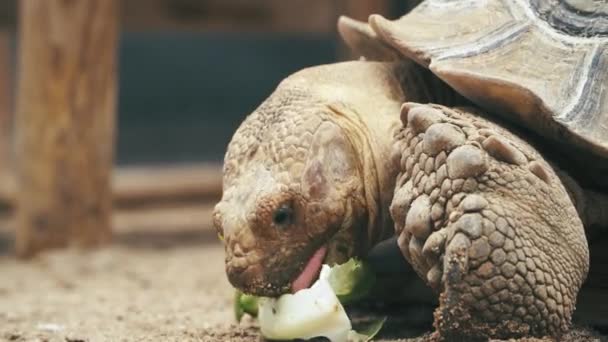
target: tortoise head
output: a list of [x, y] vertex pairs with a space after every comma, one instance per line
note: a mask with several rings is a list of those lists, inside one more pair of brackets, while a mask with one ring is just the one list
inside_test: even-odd
[[350, 97], [364, 98], [362, 93], [357, 96], [342, 87], [333, 87], [327, 74], [338, 73], [345, 77], [353, 68], [366, 70], [365, 66], [352, 62], [307, 69], [284, 80], [273, 94], [243, 122], [234, 135], [228, 147], [224, 164], [223, 197], [214, 210], [214, 223], [225, 244], [227, 276], [232, 284], [245, 292], [265, 296], [275, 296], [307, 287], [315, 280], [322, 263], [341, 263], [354, 256], [362, 256], [370, 246], [370, 226], [378, 217], [378, 197], [380, 192], [369, 140], [369, 128], [355, 112]]
[[281, 294], [300, 287], [307, 287], [320, 268], [323, 261], [339, 262], [356, 254], [356, 223], [365, 222], [364, 200], [358, 153], [345, 130], [332, 119], [331, 108], [302, 91], [290, 87], [276, 92], [240, 126], [229, 145], [225, 160], [223, 198], [214, 211], [214, 222], [225, 243], [226, 251], [226, 268], [229, 279], [233, 285], [249, 293], [269, 296]]

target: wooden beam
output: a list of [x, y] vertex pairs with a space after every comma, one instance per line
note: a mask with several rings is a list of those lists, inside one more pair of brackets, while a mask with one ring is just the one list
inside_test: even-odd
[[[222, 170], [220, 164], [191, 164], [189, 165], [152, 166], [137, 166], [121, 167], [114, 169], [113, 174], [112, 196], [114, 203], [114, 207], [123, 208], [155, 208], [192, 203], [209, 203], [218, 201], [222, 193]], [[15, 211], [17, 192], [14, 176], [10, 173], [4, 176], [0, 176], [0, 213]]]
[[156, 167], [130, 167], [117, 169], [114, 173], [114, 201], [116, 207], [125, 208], [154, 208], [201, 202], [211, 203], [219, 200], [222, 193], [222, 173], [221, 166], [217, 164], [194, 164], [187, 165]]
[[193, 204], [169, 207], [149, 209], [123, 210], [115, 210], [113, 216], [113, 225], [115, 233], [137, 233], [143, 235], [153, 233], [159, 234], [180, 231], [192, 231], [200, 233], [214, 231], [212, 220], [212, 214], [215, 203], [193, 203]]
[[19, 41], [18, 90], [16, 108], [17, 204], [16, 227], [16, 248], [19, 255], [28, 256], [45, 249], [70, 245], [92, 246], [107, 242], [110, 237], [111, 192], [110, 179], [113, 155], [116, 96], [116, 53], [118, 29], [118, 0], [21, 0], [19, 11]]
[[12, 165], [12, 133], [13, 113], [12, 109], [13, 97], [13, 91], [12, 52], [10, 46], [10, 34], [8, 30], [0, 29], [0, 178], [9, 173]]
[[[112, 215], [113, 243], [130, 247], [160, 247], [197, 245], [211, 242], [220, 243], [212, 223], [212, 213], [215, 203], [210, 201], [203, 203], [194, 203], [180, 206], [149, 209], [122, 209], [114, 210]], [[0, 257], [4, 254], [12, 254], [14, 250], [14, 234], [14, 221], [10, 215], [0, 215]]]

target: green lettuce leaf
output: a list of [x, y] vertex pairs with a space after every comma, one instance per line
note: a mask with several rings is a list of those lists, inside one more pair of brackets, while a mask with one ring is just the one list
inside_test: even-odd
[[248, 314], [255, 318], [258, 313], [258, 303], [259, 297], [253, 295], [249, 295], [242, 292], [237, 289], [235, 293], [234, 306], [234, 312], [237, 322], [240, 322], [244, 314]]
[[376, 278], [372, 270], [365, 262], [354, 259], [351, 258], [348, 262], [340, 265], [332, 266], [328, 281], [343, 305], [354, 302], [365, 297], [372, 288], [375, 282]]

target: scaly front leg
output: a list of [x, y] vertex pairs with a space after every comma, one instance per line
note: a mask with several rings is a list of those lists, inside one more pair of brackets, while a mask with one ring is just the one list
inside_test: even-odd
[[440, 305], [435, 314], [435, 324], [439, 337], [449, 340], [466, 340], [549, 335], [558, 336], [569, 329], [578, 291], [588, 272], [589, 254], [582, 222], [561, 180], [537, 150], [507, 130], [470, 109], [448, 108], [437, 105], [405, 104], [402, 111], [403, 128], [398, 134], [393, 157], [400, 158], [400, 172], [391, 209], [401, 250], [406, 258], [429, 285], [440, 293]]

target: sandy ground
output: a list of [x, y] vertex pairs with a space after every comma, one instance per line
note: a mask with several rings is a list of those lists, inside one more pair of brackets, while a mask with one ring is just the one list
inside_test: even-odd
[[[232, 314], [232, 289], [225, 277], [223, 267], [223, 249], [211, 234], [190, 233], [160, 236], [141, 234], [118, 236], [113, 246], [91, 252], [66, 251], [52, 252], [27, 262], [17, 261], [10, 254], [10, 248], [0, 239], [0, 341], [57, 341], [68, 342], [101, 341], [261, 341], [255, 326], [249, 321], [236, 326]], [[379, 341], [426, 341], [425, 331], [429, 331], [432, 307], [409, 307], [391, 315]], [[596, 341], [600, 338], [586, 331], [578, 331], [566, 340], [577, 341]]]

